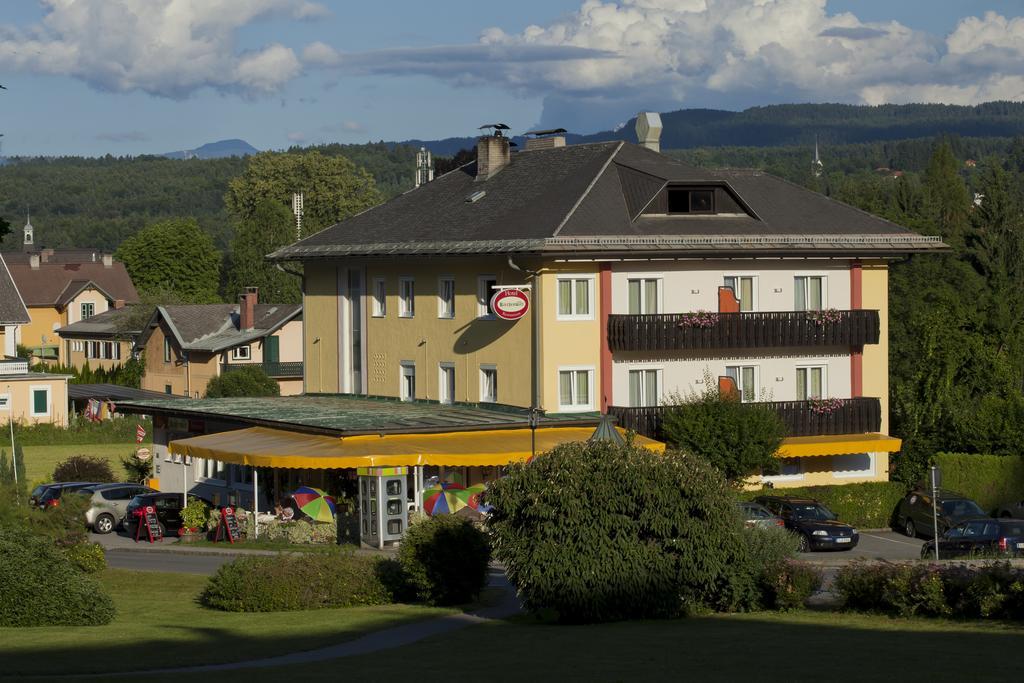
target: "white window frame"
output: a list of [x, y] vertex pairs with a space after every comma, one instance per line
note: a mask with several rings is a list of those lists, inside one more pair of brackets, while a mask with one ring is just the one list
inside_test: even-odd
[[497, 275], [489, 274], [477, 276], [477, 318], [482, 319], [493, 320], [497, 319], [490, 308], [490, 301], [496, 291], [487, 288], [487, 281], [494, 281], [496, 285], [498, 281]]
[[386, 278], [374, 278], [372, 294], [373, 301], [372, 310], [372, 317], [386, 317], [387, 306], [386, 291]]
[[811, 400], [809, 399], [799, 399], [800, 389], [796, 377], [801, 369], [808, 370], [806, 380], [809, 384], [805, 386], [805, 393], [809, 394], [810, 370], [820, 368], [822, 372], [822, 379], [821, 384], [822, 392], [820, 398], [824, 399], [829, 397], [828, 384], [828, 367], [827, 363], [821, 362], [813, 363], [802, 363], [795, 366], [794, 371], [794, 392], [795, 400]]
[[[399, 307], [398, 318], [415, 318], [415, 278], [411, 277], [399, 277]], [[406, 298], [406, 286], [409, 286], [411, 297]]]
[[[595, 319], [595, 302], [596, 276], [592, 274], [568, 274], [557, 277], [555, 289], [556, 319], [560, 321], [586, 321]], [[577, 281], [588, 281], [588, 314], [578, 314], [575, 309], [576, 293], [576, 285]], [[561, 308], [560, 304], [561, 290], [560, 283], [564, 281], [571, 281], [570, 293], [571, 299], [570, 304], [571, 314], [560, 314]]]
[[[750, 312], [755, 312], [759, 311], [758, 280], [758, 275], [753, 273], [723, 273], [722, 286], [729, 286], [725, 284], [726, 278], [752, 278], [752, 299]], [[734, 290], [734, 295], [738, 302], [740, 299], [740, 293]]]
[[[498, 403], [498, 386], [499, 378], [496, 364], [481, 364], [479, 367], [479, 403]], [[494, 396], [487, 396], [485, 392], [486, 384], [486, 373], [494, 372]]]
[[[833, 465], [832, 474], [834, 479], [844, 479], [867, 478], [876, 476], [877, 468], [877, 454], [874, 452], [868, 452], [870, 464], [869, 470], [857, 472], [847, 471], [836, 471]], [[843, 455], [863, 455], [861, 454], [840, 454]], [[834, 458], [838, 456], [830, 456]]]
[[626, 292], [626, 309], [628, 314], [629, 306], [629, 287], [632, 282], [637, 281], [641, 283], [640, 294], [640, 307], [642, 311], [645, 307], [645, 289], [643, 285], [644, 281], [655, 280], [657, 287], [655, 309], [655, 314], [661, 314], [664, 310], [664, 276], [661, 274], [639, 275], [641, 274], [632, 274], [627, 277]]
[[[595, 376], [596, 370], [595, 366], [560, 366], [557, 370], [558, 374], [555, 386], [558, 393], [559, 413], [583, 412], [590, 412], [594, 411], [595, 393], [594, 395]], [[568, 405], [562, 403], [560, 377], [563, 372], [586, 372], [588, 380], [588, 393], [589, 403], [585, 405], [579, 405], [574, 402]], [[575, 394], [576, 388], [576, 380], [574, 376], [571, 384], [572, 388], [572, 393]]]
[[[416, 400], [416, 366], [415, 361], [410, 361], [404, 360], [400, 362], [399, 385], [399, 396], [402, 401], [410, 402]], [[412, 395], [406, 394], [406, 378], [411, 375], [412, 379]]]
[[[52, 388], [48, 385], [29, 385], [29, 403], [30, 417], [49, 417], [52, 413]], [[47, 405], [46, 412], [36, 412], [35, 407], [35, 395], [36, 391], [45, 391], [46, 395], [46, 401]]]
[[[726, 365], [722, 376], [728, 376], [728, 369], [731, 367], [739, 368], [737, 384], [737, 390], [740, 394], [742, 403], [756, 403], [762, 387], [760, 375], [760, 366], [752, 363], [743, 363], [734, 365]], [[750, 400], [746, 400], [743, 396], [742, 385], [742, 369], [750, 367], [754, 369], [754, 395]]]
[[[655, 403], [653, 407], [660, 406], [663, 393], [663, 366], [630, 366], [627, 370], [627, 385], [626, 383], [627, 398], [629, 398], [630, 384], [630, 373], [635, 372], [648, 372], [653, 371], [655, 374]], [[644, 393], [645, 386], [641, 386], [641, 393]], [[642, 378], [641, 382], [645, 384], [646, 380]], [[632, 407], [649, 407], [647, 406], [629, 406]], [[640, 376], [644, 378], [645, 374]]]
[[[231, 349], [231, 359], [238, 361], [248, 361], [252, 360], [251, 345], [245, 345]], [[244, 353], [240, 353], [243, 351], [244, 349]]]
[[[455, 402], [454, 392], [457, 388], [457, 377], [455, 377], [456, 370], [456, 366], [454, 362], [446, 362], [444, 361], [439, 363], [438, 370], [438, 399], [440, 404], [450, 405]], [[449, 388], [449, 384], [446, 380], [446, 373], [449, 369], [453, 375], [453, 381], [451, 387], [452, 391], [452, 395], [446, 396]]]
[[769, 482], [773, 483], [784, 482], [800, 481], [804, 479], [806, 474], [806, 465], [804, 457], [793, 458], [798, 461], [800, 465], [800, 473], [794, 474], [762, 475], [762, 482]]
[[9, 412], [11, 409], [11, 393], [2, 393], [0, 396], [0, 412]]
[[[796, 310], [796, 300], [797, 278], [805, 278], [804, 285], [805, 289], [804, 296], [806, 302], [808, 298], [807, 283], [806, 278], [820, 278], [822, 281], [822, 295], [821, 310], [828, 309], [828, 274], [819, 272], [796, 272], [793, 277], [793, 284], [794, 288], [793, 303], [794, 310]], [[804, 308], [805, 311], [810, 311], [815, 309]]]
[[[437, 314], [439, 319], [454, 319], [456, 314], [456, 305], [455, 276], [443, 275], [438, 278], [438, 288], [437, 292], [438, 310]], [[445, 311], [446, 303], [444, 296], [444, 287], [447, 282], [451, 282], [451, 290], [450, 311]]]
[[168, 363], [173, 362], [173, 351], [171, 347], [171, 342], [169, 337], [164, 336], [163, 352], [163, 362]]

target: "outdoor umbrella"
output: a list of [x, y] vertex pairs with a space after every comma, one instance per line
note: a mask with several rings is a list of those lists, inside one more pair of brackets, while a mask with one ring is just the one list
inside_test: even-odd
[[335, 515], [335, 500], [320, 489], [306, 486], [301, 486], [290, 495], [302, 513], [310, 517], [313, 521], [328, 522], [332, 521]]
[[454, 494], [456, 498], [465, 503], [466, 506], [476, 511], [483, 513], [489, 512], [493, 507], [482, 502], [481, 496], [486, 489], [485, 484], [477, 484], [462, 490], [456, 490]]
[[466, 501], [458, 496], [465, 492], [465, 488], [457, 484], [442, 482], [435, 486], [424, 491], [424, 510], [428, 515], [449, 514], [467, 506]]

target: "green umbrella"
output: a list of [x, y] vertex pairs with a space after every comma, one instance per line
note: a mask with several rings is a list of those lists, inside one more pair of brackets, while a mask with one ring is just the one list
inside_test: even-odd
[[313, 487], [302, 486], [294, 492], [291, 496], [302, 513], [310, 517], [313, 521], [330, 522], [335, 518], [335, 506], [334, 499], [323, 491]]

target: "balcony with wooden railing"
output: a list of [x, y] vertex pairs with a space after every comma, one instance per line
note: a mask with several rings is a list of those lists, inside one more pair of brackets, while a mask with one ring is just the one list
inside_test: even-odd
[[269, 377], [277, 379], [290, 379], [303, 377], [303, 362], [265, 362], [261, 363], [221, 363], [222, 373], [227, 373], [249, 367], [260, 367]]
[[[881, 430], [881, 405], [879, 398], [858, 397], [838, 400], [766, 402], [755, 404], [773, 409], [785, 424], [787, 436], [812, 436], [873, 433]], [[663, 416], [670, 406], [646, 407], [628, 407], [610, 406], [607, 411], [616, 418], [619, 426], [652, 438], [659, 438]]]
[[611, 351], [658, 351], [843, 346], [858, 347], [879, 342], [880, 318], [877, 310], [833, 310], [818, 311], [744, 312], [708, 312], [669, 314], [610, 315], [607, 331]]

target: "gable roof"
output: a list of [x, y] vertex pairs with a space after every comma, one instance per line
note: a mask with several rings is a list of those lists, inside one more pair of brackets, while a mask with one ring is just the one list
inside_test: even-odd
[[37, 268], [33, 268], [27, 259], [9, 265], [11, 275], [27, 306], [63, 307], [80, 292], [90, 284], [110, 300], [121, 299], [128, 303], [139, 302], [139, 296], [123, 263], [115, 261], [108, 267], [100, 261], [78, 261], [40, 262]]
[[[64, 338], [92, 338], [113, 337], [125, 339], [135, 337], [141, 334], [142, 329], [132, 329], [132, 317], [135, 312], [135, 307], [143, 304], [131, 304], [119, 309], [112, 308], [83, 320], [67, 325], [57, 330], [58, 335]], [[136, 322], [134, 328], [141, 328]]]
[[[898, 225], [770, 175], [755, 171], [718, 171], [690, 166], [636, 144], [620, 142], [603, 142], [513, 153], [509, 164], [485, 181], [477, 181], [475, 161], [417, 188], [271, 254], [270, 260], [302, 260], [357, 255], [512, 253], [568, 252], [600, 255], [657, 251], [704, 255], [731, 252], [832, 253], [893, 254], [946, 248], [937, 237], [920, 236]], [[717, 186], [729, 194], [746, 213], [711, 215], [656, 215], [640, 213], [670, 183]], [[478, 192], [485, 193], [472, 202], [467, 198]]]
[[12, 278], [7, 265], [2, 255], [0, 255], [0, 325], [15, 325], [26, 324], [30, 322], [30, 318], [23, 300]]
[[145, 346], [152, 332], [161, 321], [165, 323], [181, 349], [210, 352], [218, 352], [257, 340], [273, 333], [301, 314], [303, 307], [299, 304], [256, 304], [254, 311], [254, 328], [249, 330], [239, 330], [239, 306], [235, 304], [198, 304], [189, 305], [159, 306], [136, 343], [138, 347]]

